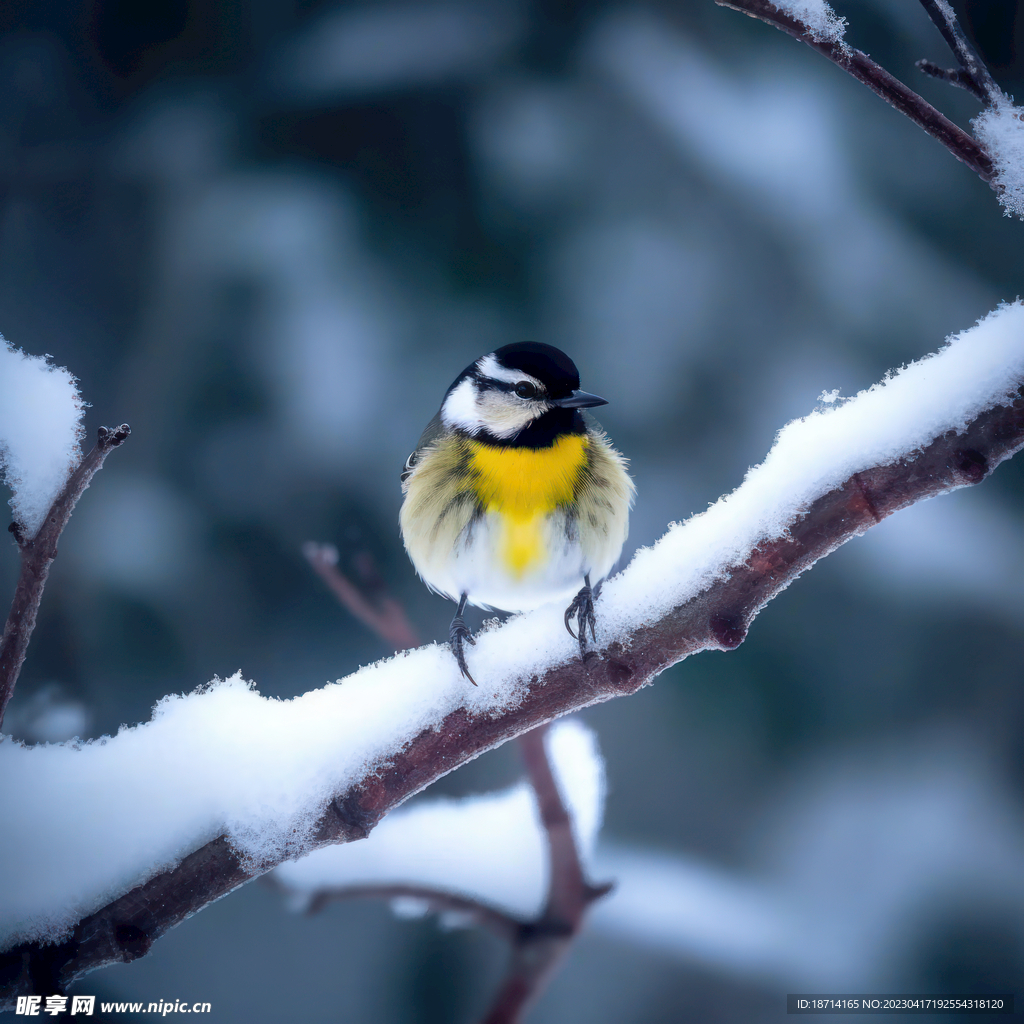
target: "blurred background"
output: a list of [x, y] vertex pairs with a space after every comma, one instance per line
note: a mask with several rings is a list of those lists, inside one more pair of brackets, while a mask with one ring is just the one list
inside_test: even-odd
[[[29, 741], [98, 736], [146, 719], [158, 698], [240, 670], [265, 694], [290, 698], [391, 652], [336, 604], [300, 555], [306, 539], [334, 542], [348, 573], [369, 556], [424, 638], [444, 638], [452, 608], [416, 581], [398, 539], [399, 469], [454, 376], [476, 357], [514, 339], [563, 346], [580, 366], [583, 386], [610, 399], [600, 420], [631, 461], [639, 493], [626, 555], [736, 486], [786, 421], [812, 410], [826, 389], [852, 395], [1022, 291], [1024, 226], [1004, 217], [991, 191], [928, 136], [807, 47], [711, 1], [487, 0], [354, 3], [307, 0], [7, 0], [0, 10], [0, 332], [30, 353], [48, 353], [80, 378], [89, 428], [128, 421], [134, 434], [95, 480], [65, 534], [6, 728]], [[905, 511], [827, 559], [764, 610], [740, 650], [691, 658], [636, 696], [585, 712], [608, 758], [607, 848], [647, 857], [656, 894], [690, 893], [669, 922], [599, 913], [530, 1019], [537, 1021], [778, 1021], [787, 991], [1016, 992], [1024, 999], [1024, 704], [1020, 692], [1024, 615], [1024, 463], [1015, 460], [982, 486]], [[336, 904], [312, 919], [289, 913], [278, 893], [254, 883], [178, 927], [142, 961], [91, 975], [72, 990], [108, 999], [210, 1000], [215, 1021], [467, 1022], [482, 1014], [506, 951], [485, 935], [396, 919], [379, 903]], [[978, 106], [969, 95], [919, 75], [914, 60], [954, 63], [919, 5], [908, 0], [836, 4], [851, 21], [848, 38], [966, 127]], [[1007, 92], [1021, 91], [1016, 3], [953, 4]], [[430, 791], [460, 794], [508, 785], [521, 771], [511, 746], [474, 762]], [[750, 910], [766, 901], [792, 918], [788, 940], [751, 940]], [[17, 551], [0, 547], [0, 592], [13, 594]]]

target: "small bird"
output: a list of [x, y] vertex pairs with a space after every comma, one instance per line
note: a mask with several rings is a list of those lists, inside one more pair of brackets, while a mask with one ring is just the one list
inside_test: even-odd
[[578, 368], [561, 350], [543, 343], [523, 342], [504, 346], [476, 360], [455, 379], [400, 474], [404, 498], [400, 519], [403, 542], [416, 571], [430, 589], [459, 604], [448, 635], [461, 673], [475, 685], [465, 659], [464, 643], [476, 643], [462, 616], [467, 605], [513, 612], [531, 610], [548, 602], [573, 597], [563, 616], [566, 627], [585, 653], [587, 627], [596, 643], [594, 601], [601, 582], [618, 559], [626, 538], [634, 488], [623, 456], [612, 447], [602, 430], [581, 410], [607, 404], [606, 400], [580, 390]]

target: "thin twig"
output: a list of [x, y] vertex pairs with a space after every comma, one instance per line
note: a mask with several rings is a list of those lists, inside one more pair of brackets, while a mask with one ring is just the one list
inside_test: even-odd
[[992, 77], [984, 62], [967, 40], [957, 21], [948, 0], [921, 0], [922, 5], [952, 51], [960, 64], [962, 73], [950, 72], [935, 75], [935, 66], [927, 62], [918, 62], [918, 66], [927, 73], [966, 88], [985, 104], [997, 102], [1002, 96], [1002, 92]]
[[42, 525], [33, 537], [27, 539], [16, 522], [9, 527], [20, 548], [21, 568], [13, 602], [0, 643], [0, 725], [16, 684], [36, 622], [38, 610], [50, 567], [57, 553], [58, 541], [78, 501], [111, 450], [121, 445], [131, 432], [127, 423], [115, 428], [99, 427], [96, 445], [81, 461], [48, 511]]
[[694, 598], [654, 620], [617, 636], [585, 661], [573, 657], [542, 670], [525, 687], [516, 706], [475, 716], [464, 707], [451, 712], [437, 727], [428, 728], [378, 766], [334, 796], [310, 838], [255, 867], [243, 860], [223, 835], [187, 855], [174, 870], [163, 871], [77, 923], [68, 939], [56, 944], [24, 943], [0, 955], [0, 1007], [12, 1003], [16, 995], [56, 990], [100, 966], [141, 957], [163, 933], [232, 890], [278, 864], [322, 846], [364, 838], [387, 812], [468, 760], [542, 724], [595, 703], [634, 693], [667, 668], [702, 650], [733, 650], [742, 642], [756, 613], [817, 561], [898, 510], [956, 488], [980, 483], [1002, 462], [1024, 447], [1024, 388], [1011, 403], [986, 410], [956, 432], [951, 430], [906, 457], [859, 472], [795, 516], [780, 537], [757, 544], [746, 557]]
[[308, 914], [320, 913], [330, 902], [367, 898], [389, 900], [408, 899], [422, 901], [434, 913], [451, 913], [463, 915], [501, 939], [514, 943], [519, 932], [530, 926], [528, 922], [476, 900], [445, 891], [423, 886], [403, 884], [361, 885], [326, 887], [315, 892], [307, 909]]
[[402, 605], [387, 594], [369, 556], [365, 556], [360, 567], [365, 588], [378, 592], [376, 602], [369, 600], [364, 593], [342, 574], [337, 567], [339, 556], [335, 546], [310, 541], [303, 545], [302, 551], [308, 562], [330, 589], [341, 604], [397, 652], [419, 646], [419, 641], [409, 622]]
[[952, 154], [987, 182], [991, 182], [994, 175], [993, 161], [981, 143], [948, 119], [922, 97], [893, 76], [864, 53], [841, 42], [817, 39], [806, 24], [793, 16], [780, 10], [768, 0], [714, 0], [718, 5], [736, 10], [763, 21], [801, 41], [816, 50], [860, 81], [946, 147]]
[[916, 61], [916, 67], [928, 76], [966, 90], [983, 102], [987, 102], [987, 97], [970, 75], [962, 68], [945, 69], [926, 59]]
[[611, 885], [591, 886], [585, 880], [572, 828], [572, 822], [559, 793], [550, 765], [544, 743], [545, 725], [517, 737], [537, 800], [548, 843], [549, 865], [549, 884], [546, 905], [540, 918], [518, 934], [505, 978], [483, 1024], [514, 1024], [541, 993], [570, 947], [583, 922], [585, 913], [590, 904], [611, 890]]

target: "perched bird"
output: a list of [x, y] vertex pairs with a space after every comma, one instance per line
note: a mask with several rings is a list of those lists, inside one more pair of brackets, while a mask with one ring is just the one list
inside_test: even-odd
[[[626, 539], [634, 486], [625, 469], [626, 460], [611, 446], [602, 430], [580, 410], [607, 404], [606, 400], [580, 390], [579, 370], [563, 352], [546, 344], [525, 342], [507, 345], [479, 358], [459, 375], [447, 391], [438, 414], [429, 423], [400, 475], [405, 497], [400, 516], [403, 541], [415, 569], [429, 588], [459, 604], [448, 635], [460, 670], [475, 685], [466, 663], [464, 642], [475, 643], [462, 617], [467, 603], [486, 609], [527, 611], [554, 600], [573, 598], [564, 615], [565, 626], [585, 651], [587, 626], [596, 642], [594, 593], [617, 560]], [[569, 624], [575, 617], [578, 633]]]

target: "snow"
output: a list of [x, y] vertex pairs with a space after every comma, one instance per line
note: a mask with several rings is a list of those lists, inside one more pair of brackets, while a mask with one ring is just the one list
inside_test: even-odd
[[[519, 703], [531, 678], [579, 656], [563, 626], [562, 608], [550, 605], [481, 631], [467, 659], [479, 687], [467, 686], [446, 646], [431, 645], [364, 668], [340, 681], [283, 702], [263, 697], [238, 675], [188, 695], [170, 695], [157, 704], [151, 721], [96, 741], [29, 747], [7, 738], [0, 741], [0, 821], [0, 945], [26, 939], [58, 938], [78, 920], [223, 833], [251, 865], [268, 865], [302, 849], [328, 801], [383, 765], [423, 730], [439, 728], [446, 716], [461, 708], [474, 715], [497, 715]], [[866, 392], [813, 412], [783, 429], [764, 463], [750, 471], [739, 488], [684, 524], [675, 524], [655, 546], [640, 551], [623, 574], [608, 581], [597, 604], [598, 644], [606, 644], [690, 599], [742, 561], [755, 543], [782, 535], [807, 506], [858, 471], [897, 460], [1008, 398], [1024, 378], [1024, 305], [1019, 302], [1001, 307], [932, 356], [903, 368]]]
[[987, 150], [995, 166], [995, 175], [993, 183], [997, 188], [1000, 202], [1006, 216], [1014, 215], [1024, 220], [1024, 125], [1021, 108], [1015, 106], [1009, 98], [1002, 96], [972, 120], [976, 136]]
[[[538, 916], [545, 902], [548, 879], [547, 843], [532, 787], [525, 781], [503, 792], [459, 799], [425, 800], [391, 814], [362, 842], [324, 848], [275, 869], [274, 878], [299, 899], [293, 901], [300, 910], [323, 888], [397, 884], [421, 886], [466, 897], [527, 920]], [[545, 738], [553, 773], [573, 824], [580, 858], [585, 868], [591, 860], [603, 812], [604, 770], [594, 734], [577, 720], [566, 720], [553, 726]]]
[[847, 21], [836, 14], [828, 3], [823, 0], [772, 0], [777, 9], [803, 23], [807, 26], [813, 39], [825, 43], [841, 43], [844, 37]]
[[57, 496], [81, 457], [79, 444], [83, 434], [81, 423], [84, 409], [74, 378], [67, 369], [53, 366], [48, 357], [27, 355], [0, 336], [0, 462], [6, 483], [15, 494], [10, 502], [15, 520], [30, 538], [38, 531], [52, 502]]
[[1024, 303], [1002, 304], [973, 327], [949, 339], [943, 350], [898, 370], [856, 397], [827, 405], [781, 429], [765, 462], [749, 470], [741, 487], [682, 524], [674, 524], [654, 546], [639, 550], [627, 570], [605, 583], [598, 615], [607, 635], [620, 635], [659, 617], [728, 575], [728, 567], [739, 564], [758, 542], [783, 536], [792, 522], [811, 502], [835, 489], [855, 473], [897, 461], [950, 430], [960, 431], [983, 410], [1005, 402], [1024, 381]]

